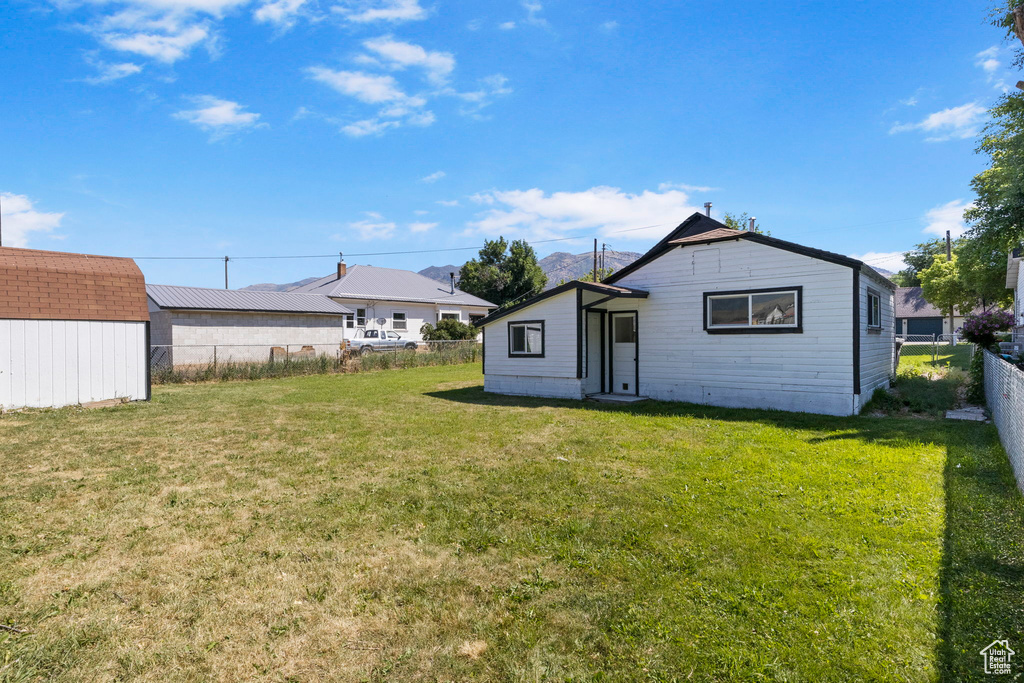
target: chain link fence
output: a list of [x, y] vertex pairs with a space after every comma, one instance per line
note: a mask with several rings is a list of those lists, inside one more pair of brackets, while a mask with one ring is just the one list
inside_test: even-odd
[[959, 335], [953, 334], [943, 335], [900, 335], [896, 337], [897, 367], [917, 366], [921, 369], [929, 367], [943, 367], [947, 366], [959, 367], [966, 370], [975, 350], [974, 345], [963, 340]]
[[481, 344], [475, 340], [446, 340], [438, 341], [404, 342], [400, 345], [376, 345], [371, 349], [352, 341], [331, 344], [227, 345], [154, 345], [150, 347], [149, 362], [153, 384], [238, 379], [255, 379], [285, 376], [363, 371], [436, 365], [445, 365], [478, 361], [481, 356]]
[[1024, 371], [990, 352], [984, 351], [984, 366], [985, 398], [1005, 450], [1011, 463], [1019, 488], [1024, 492]]

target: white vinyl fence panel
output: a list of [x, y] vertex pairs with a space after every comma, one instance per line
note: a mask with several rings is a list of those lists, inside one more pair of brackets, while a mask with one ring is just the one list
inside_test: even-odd
[[990, 352], [984, 351], [985, 393], [986, 401], [1013, 469], [1020, 489], [1024, 492], [1024, 372]]
[[146, 322], [35, 320], [0, 319], [0, 408], [6, 410], [27, 407], [56, 407], [116, 398], [143, 400], [148, 396]]

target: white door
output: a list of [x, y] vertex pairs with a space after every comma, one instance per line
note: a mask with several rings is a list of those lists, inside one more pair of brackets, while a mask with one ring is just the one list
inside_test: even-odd
[[612, 341], [611, 358], [611, 393], [620, 394], [637, 394], [637, 320], [635, 312], [628, 313], [611, 313], [611, 337]]

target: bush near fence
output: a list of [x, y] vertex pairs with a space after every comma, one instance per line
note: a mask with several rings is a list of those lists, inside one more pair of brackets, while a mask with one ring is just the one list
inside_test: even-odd
[[361, 355], [339, 345], [335, 345], [227, 346], [152, 346], [150, 353], [151, 378], [154, 384], [183, 383], [237, 380], [250, 380], [320, 374], [346, 373], [440, 365], [458, 364], [480, 360], [482, 346], [476, 341], [422, 342], [416, 350], [399, 349], [378, 351]]
[[984, 351], [984, 370], [985, 396], [988, 407], [999, 433], [1001, 441], [1010, 461], [1020, 489], [1024, 492], [1024, 371], [989, 351]]

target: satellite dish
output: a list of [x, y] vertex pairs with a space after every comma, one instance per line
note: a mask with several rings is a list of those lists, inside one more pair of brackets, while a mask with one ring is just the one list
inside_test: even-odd
[[381, 317], [376, 319], [377, 324], [382, 326], [386, 324], [387, 320], [386, 318]]

